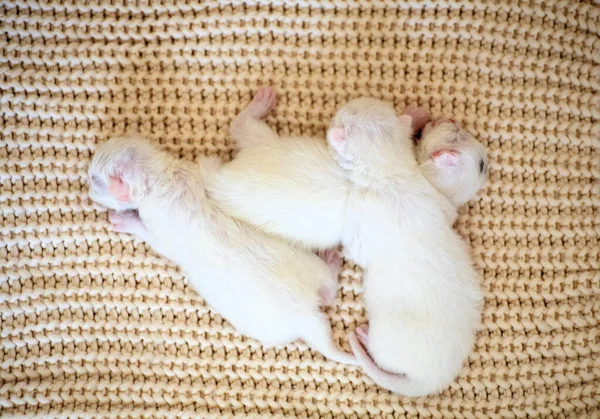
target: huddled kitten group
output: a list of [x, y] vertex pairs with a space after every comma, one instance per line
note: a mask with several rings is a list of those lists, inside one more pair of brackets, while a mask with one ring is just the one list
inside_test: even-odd
[[[210, 306], [245, 334], [267, 345], [279, 345], [299, 338], [334, 361], [359, 365], [378, 385], [407, 396], [419, 396], [441, 391], [453, 381], [472, 349], [480, 318], [482, 295], [466, 244], [452, 228], [458, 207], [473, 197], [485, 184], [487, 161], [485, 147], [452, 120], [429, 120], [426, 111], [411, 107], [399, 116], [389, 103], [367, 97], [354, 100], [342, 107], [331, 122], [326, 139], [297, 137], [281, 138], [262, 120], [276, 104], [276, 94], [271, 88], [262, 88], [231, 124], [231, 136], [240, 151], [234, 160], [225, 164], [206, 158], [198, 164], [179, 160], [149, 142], [138, 138], [114, 138], [98, 148], [89, 170], [91, 198], [110, 209], [109, 220], [117, 231], [134, 234], [161, 254], [179, 264], [189, 280]], [[345, 353], [333, 343], [329, 321], [319, 307], [333, 302], [337, 288], [337, 275], [341, 261], [335, 249], [341, 242], [348, 256], [364, 268], [363, 289], [368, 322], [348, 336], [353, 354]]]

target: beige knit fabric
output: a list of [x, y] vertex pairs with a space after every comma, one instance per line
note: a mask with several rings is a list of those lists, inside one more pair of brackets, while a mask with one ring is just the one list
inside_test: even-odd
[[[23, 0], [0, 4], [0, 108], [2, 116], [0, 146], [0, 416], [43, 417], [224, 417], [228, 416], [373, 417], [600, 417], [600, 391], [599, 158], [600, 8], [592, 2], [562, 1], [496, 2], [480, 0], [420, 3], [357, 0], [321, 2], [314, 0], [236, 4], [212, 1], [46, 0], [40, 3]], [[322, 135], [336, 109], [350, 99], [364, 94], [393, 101], [399, 110], [407, 104], [420, 104], [436, 115], [456, 118], [489, 147], [490, 174], [487, 188], [463, 210], [456, 228], [470, 241], [486, 295], [482, 329], [473, 354], [455, 383], [440, 395], [408, 400], [379, 388], [357, 368], [331, 363], [299, 342], [269, 350], [242, 336], [207, 307], [174, 266], [131, 237], [110, 231], [105, 210], [88, 200], [86, 171], [96, 144], [127, 132], [142, 133], [189, 160], [206, 153], [232, 157], [227, 125], [260, 85], [273, 85], [281, 95], [276, 112], [268, 120], [282, 133]], [[346, 262], [337, 301], [329, 311], [337, 340], [348, 349], [346, 333], [364, 321], [360, 269]]]

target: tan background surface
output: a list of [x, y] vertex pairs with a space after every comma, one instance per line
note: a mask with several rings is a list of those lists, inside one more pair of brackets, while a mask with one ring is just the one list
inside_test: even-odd
[[[563, 1], [528, 2], [442, 1], [435, 6], [377, 1], [294, 1], [236, 7], [211, 1], [199, 4], [183, 1], [53, 1], [1, 3], [0, 8], [0, 79], [1, 98], [0, 181], [0, 415], [5, 416], [188, 416], [267, 415], [327, 417], [335, 416], [522, 417], [598, 417], [600, 393], [599, 206], [598, 104], [600, 8], [589, 2]], [[132, 238], [109, 231], [105, 211], [87, 199], [86, 172], [95, 144], [129, 131], [141, 133], [191, 160], [205, 153], [231, 158], [228, 124], [259, 85], [272, 84], [282, 96], [270, 121], [283, 133], [322, 134], [337, 107], [361, 94], [392, 100], [400, 110], [407, 103], [424, 105], [434, 114], [458, 118], [489, 147], [491, 170], [488, 187], [463, 210], [457, 228], [471, 243], [486, 295], [483, 325], [475, 351], [454, 385], [439, 396], [408, 400], [378, 388], [356, 368], [330, 363], [298, 342], [270, 351], [243, 337], [206, 308], [201, 298], [188, 288], [177, 269]], [[330, 312], [337, 338], [347, 347], [346, 332], [364, 320], [360, 299], [360, 272], [346, 263], [337, 300]]]

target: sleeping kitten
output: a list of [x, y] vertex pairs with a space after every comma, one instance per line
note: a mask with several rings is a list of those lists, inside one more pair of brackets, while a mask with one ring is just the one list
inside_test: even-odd
[[[363, 285], [364, 299], [369, 326], [357, 329], [350, 342], [359, 363], [376, 383], [392, 391], [409, 396], [419, 396], [443, 390], [453, 381], [472, 349], [479, 324], [482, 298], [478, 276], [472, 266], [466, 244], [453, 230], [447, 217], [456, 207], [431, 184], [421, 171], [412, 151], [410, 116], [397, 117], [392, 107], [387, 103], [372, 99], [358, 99], [347, 104], [335, 116], [327, 137], [333, 155], [351, 183], [342, 242], [348, 254], [364, 267]], [[423, 144], [436, 144], [430, 136], [462, 137], [461, 131], [453, 125], [446, 124], [425, 129]], [[447, 158], [433, 155], [434, 163], [443, 169], [447, 167]]]
[[272, 237], [224, 213], [205, 193], [205, 180], [217, 168], [214, 163], [201, 162], [200, 169], [194, 164], [178, 160], [147, 141], [129, 138], [111, 140], [100, 146], [94, 156], [89, 172], [91, 181], [90, 195], [93, 200], [110, 208], [110, 221], [118, 231], [134, 234], [144, 240], [159, 253], [179, 264], [191, 283], [207, 302], [244, 334], [251, 336], [266, 345], [278, 345], [300, 338], [332, 360], [350, 364], [356, 363], [352, 356], [339, 350], [332, 341], [330, 324], [318, 307], [335, 293], [337, 280], [330, 267], [314, 254], [292, 246], [285, 241]]

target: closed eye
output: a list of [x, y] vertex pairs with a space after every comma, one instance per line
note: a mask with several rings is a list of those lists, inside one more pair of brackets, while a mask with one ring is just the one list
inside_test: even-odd
[[479, 160], [479, 166], [480, 174], [483, 174], [485, 170], [485, 163], [483, 159]]

